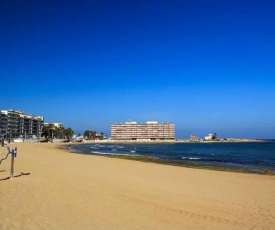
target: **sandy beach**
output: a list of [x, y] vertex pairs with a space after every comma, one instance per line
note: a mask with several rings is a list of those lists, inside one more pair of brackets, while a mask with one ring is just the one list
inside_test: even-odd
[[[103, 157], [77, 154], [58, 148], [63, 144], [41, 143], [11, 143], [10, 148], [18, 147], [18, 155], [15, 160], [15, 176], [22, 172], [31, 174], [5, 180], [10, 174], [10, 157], [0, 165], [0, 229], [44, 229], [49, 230], [74, 229], [275, 229], [275, 176], [263, 175], [255, 175], [187, 168]], [[7, 152], [6, 148], [0, 147], [0, 159], [4, 158]]]

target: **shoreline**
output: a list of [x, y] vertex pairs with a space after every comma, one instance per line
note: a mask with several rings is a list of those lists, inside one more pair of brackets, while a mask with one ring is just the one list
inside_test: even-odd
[[201, 141], [192, 141], [188, 139], [170, 140], [113, 140], [107, 139], [105, 140], [88, 140], [73, 142], [71, 142], [71, 144], [78, 143], [76, 144], [87, 143], [120, 143], [125, 144], [129, 143], [140, 144], [147, 144], [145, 143], [151, 144], [158, 143], [156, 144], [164, 143], [162, 144], [166, 144], [173, 143], [171, 144], [178, 143], [187, 143], [185, 144], [192, 143], [190, 144], [199, 143], [197, 144], [206, 143], [204, 144], [211, 143], [261, 143], [272, 142], [273, 140], [250, 139], [239, 139], [225, 140]]
[[[93, 154], [83, 151], [78, 151], [71, 149], [69, 149], [71, 145], [77, 145], [94, 144], [90, 142], [85, 142], [87, 143], [75, 143], [65, 144], [62, 146], [60, 146], [60, 148], [72, 153], [94, 156], [95, 156], [111, 158], [129, 160], [155, 164], [167, 165], [179, 167], [199, 169], [218, 171], [232, 172], [239, 173], [249, 174], [268, 175], [275, 176], [275, 170], [261, 169], [257, 169], [233, 166], [231, 167], [223, 165], [216, 164], [198, 163], [188, 161], [180, 160], [163, 159], [155, 157], [136, 156], [116, 154], [113, 155]], [[121, 142], [121, 144], [131, 144], [133, 143], [129, 143]], [[159, 143], [154, 143], [157, 144], [161, 144]], [[93, 143], [96, 144], [98, 143]]]

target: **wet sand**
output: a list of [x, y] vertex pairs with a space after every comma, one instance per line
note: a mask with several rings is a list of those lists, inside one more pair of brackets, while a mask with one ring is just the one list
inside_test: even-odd
[[[41, 143], [11, 143], [10, 148], [18, 147], [18, 155], [15, 160], [15, 170], [14, 175], [21, 175], [22, 172], [31, 174], [3, 180], [10, 176], [10, 155], [0, 166], [0, 229], [275, 229], [275, 177], [267, 175], [255, 175], [188, 168], [95, 156], [75, 154], [59, 148], [63, 144]], [[0, 147], [0, 159], [4, 158], [7, 152], [6, 148]]]

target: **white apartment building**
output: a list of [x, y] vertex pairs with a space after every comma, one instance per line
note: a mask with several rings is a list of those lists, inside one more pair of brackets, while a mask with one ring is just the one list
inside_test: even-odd
[[173, 123], [159, 123], [155, 121], [149, 121], [145, 123], [139, 123], [132, 121], [131, 122], [127, 122], [124, 124], [116, 124], [116, 123], [111, 125], [111, 139], [116, 140], [174, 140], [175, 138], [175, 124]]
[[13, 110], [0, 110], [0, 136], [2, 137], [4, 136], [12, 138], [25, 137], [30, 137], [35, 135], [37, 137], [41, 137], [42, 126], [45, 119], [41, 116], [36, 116], [24, 113], [19, 111]]

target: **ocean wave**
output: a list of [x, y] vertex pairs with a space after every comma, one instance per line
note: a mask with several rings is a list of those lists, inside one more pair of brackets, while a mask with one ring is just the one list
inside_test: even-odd
[[97, 147], [92, 146], [89, 148], [94, 149], [100, 149]]
[[182, 157], [182, 159], [194, 160], [198, 160], [202, 158], [192, 157]]
[[92, 151], [90, 152], [94, 154], [105, 155], [112, 155], [112, 153], [105, 152]]

